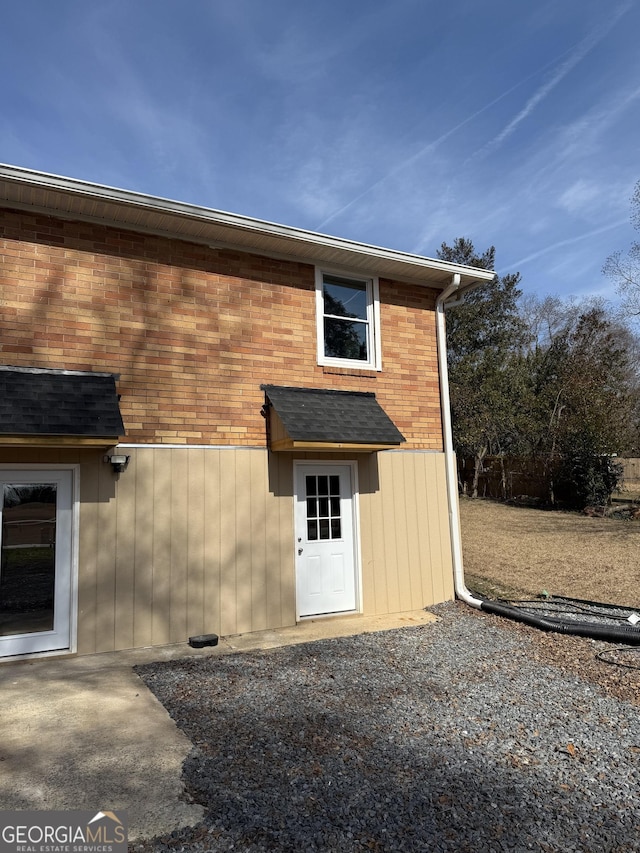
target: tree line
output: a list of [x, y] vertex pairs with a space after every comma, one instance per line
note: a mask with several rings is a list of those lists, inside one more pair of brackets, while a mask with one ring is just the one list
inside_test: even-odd
[[[606, 503], [622, 479], [621, 455], [639, 455], [640, 409], [639, 338], [627, 322], [604, 301], [522, 297], [520, 273], [510, 273], [468, 293], [460, 304], [447, 310], [448, 360], [454, 446], [460, 463], [472, 459], [472, 475], [467, 492], [477, 497], [480, 474], [488, 456], [501, 462], [503, 494], [507, 497], [505, 459], [526, 460], [542, 474], [548, 502], [580, 507]], [[495, 268], [495, 247], [479, 254], [470, 240], [458, 237], [452, 245], [442, 244], [437, 255], [441, 259], [487, 269]], [[638, 305], [640, 309], [640, 279], [637, 275]], [[637, 196], [640, 208], [640, 183]]]

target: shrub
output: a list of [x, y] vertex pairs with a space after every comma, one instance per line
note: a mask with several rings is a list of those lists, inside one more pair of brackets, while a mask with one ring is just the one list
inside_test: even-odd
[[565, 453], [556, 476], [556, 498], [571, 507], [580, 509], [590, 505], [604, 505], [609, 503], [611, 495], [621, 483], [623, 476], [623, 466], [612, 457], [605, 455], [597, 455], [579, 450]]

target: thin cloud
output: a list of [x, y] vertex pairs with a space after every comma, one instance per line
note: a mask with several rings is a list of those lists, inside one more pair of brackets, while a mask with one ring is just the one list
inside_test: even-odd
[[325, 218], [318, 226], [316, 230], [320, 230], [390, 178], [401, 172], [420, 159], [426, 154], [435, 150], [454, 134], [486, 112], [532, 78], [548, 67], [551, 62], [542, 67], [518, 82], [436, 139], [421, 148], [414, 154], [408, 157], [391, 169], [344, 205]]
[[415, 163], [427, 154], [434, 151], [453, 135], [492, 108], [530, 80], [554, 65], [559, 59], [570, 54], [568, 59], [563, 63], [548, 83], [544, 86], [531, 98], [520, 112], [501, 133], [471, 156], [464, 165], [503, 142], [516, 128], [568, 73], [576, 65], [603, 39], [617, 22], [632, 7], [632, 1], [628, 0], [618, 11], [605, 29], [595, 29], [578, 47], [574, 52], [567, 51], [539, 68], [516, 83], [433, 141], [422, 147], [414, 154], [406, 158], [324, 219], [316, 226], [316, 230], [321, 231], [332, 221], [344, 213], [385, 182]]
[[602, 138], [640, 96], [640, 86], [633, 85], [625, 90], [621, 88], [618, 92], [610, 93], [604, 105], [590, 111], [581, 118], [564, 128], [557, 144], [564, 160], [574, 160], [576, 156], [582, 156], [591, 152], [595, 146], [599, 145]]
[[628, 218], [624, 218], [616, 221], [600, 228], [594, 229], [575, 237], [553, 243], [527, 256], [521, 258], [509, 264], [509, 268], [517, 268], [552, 252], [560, 248], [576, 244], [582, 241], [607, 232], [628, 224]]
[[470, 161], [486, 154], [498, 147], [515, 132], [517, 128], [570, 72], [586, 57], [588, 53], [604, 39], [624, 14], [630, 10], [632, 3], [628, 2], [619, 8], [605, 28], [597, 27], [581, 42], [577, 46], [566, 61], [562, 63], [549, 80], [531, 97], [520, 111], [506, 126], [503, 130], [476, 152], [469, 160]]

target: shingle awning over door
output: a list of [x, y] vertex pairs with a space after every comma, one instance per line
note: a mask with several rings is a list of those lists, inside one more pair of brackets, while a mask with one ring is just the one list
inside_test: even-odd
[[368, 392], [355, 392], [262, 385], [266, 399], [265, 414], [268, 424], [269, 445], [272, 450], [305, 450], [328, 451], [337, 450], [372, 451], [397, 447], [406, 440], [376, 400], [375, 394]]
[[124, 431], [113, 374], [0, 366], [0, 445], [79, 446], [104, 447], [117, 443]]

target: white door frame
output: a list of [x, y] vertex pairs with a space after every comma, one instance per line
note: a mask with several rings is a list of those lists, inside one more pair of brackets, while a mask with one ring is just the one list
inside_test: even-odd
[[[301, 459], [293, 461], [293, 509], [295, 593], [296, 597], [296, 621], [303, 621], [307, 619], [328, 618], [345, 613], [355, 613], [362, 612], [362, 580], [360, 524], [358, 471], [358, 463], [354, 460], [330, 459]], [[355, 609], [333, 613], [304, 616], [300, 615], [300, 604], [298, 598], [298, 552], [299, 544], [297, 540], [298, 532], [297, 524], [298, 490], [298, 472], [301, 467], [310, 467], [318, 470], [336, 465], [350, 468], [351, 479], [352, 534], [353, 544], [353, 565], [355, 592]]]
[[[10, 473], [15, 473], [18, 480], [21, 475], [31, 476], [42, 473], [45, 483], [47, 475], [57, 472], [71, 472], [71, 521], [68, 587], [65, 591], [63, 606], [68, 607], [68, 643], [62, 648], [43, 650], [28, 650], [6, 655], [0, 655], [0, 660], [6, 661], [73, 653], [77, 652], [78, 580], [80, 480], [80, 465], [75, 463], [0, 463], [0, 478], [5, 478]], [[25, 635], [25, 638], [38, 636], [35, 634]], [[29, 646], [26, 639], [25, 646]]]

